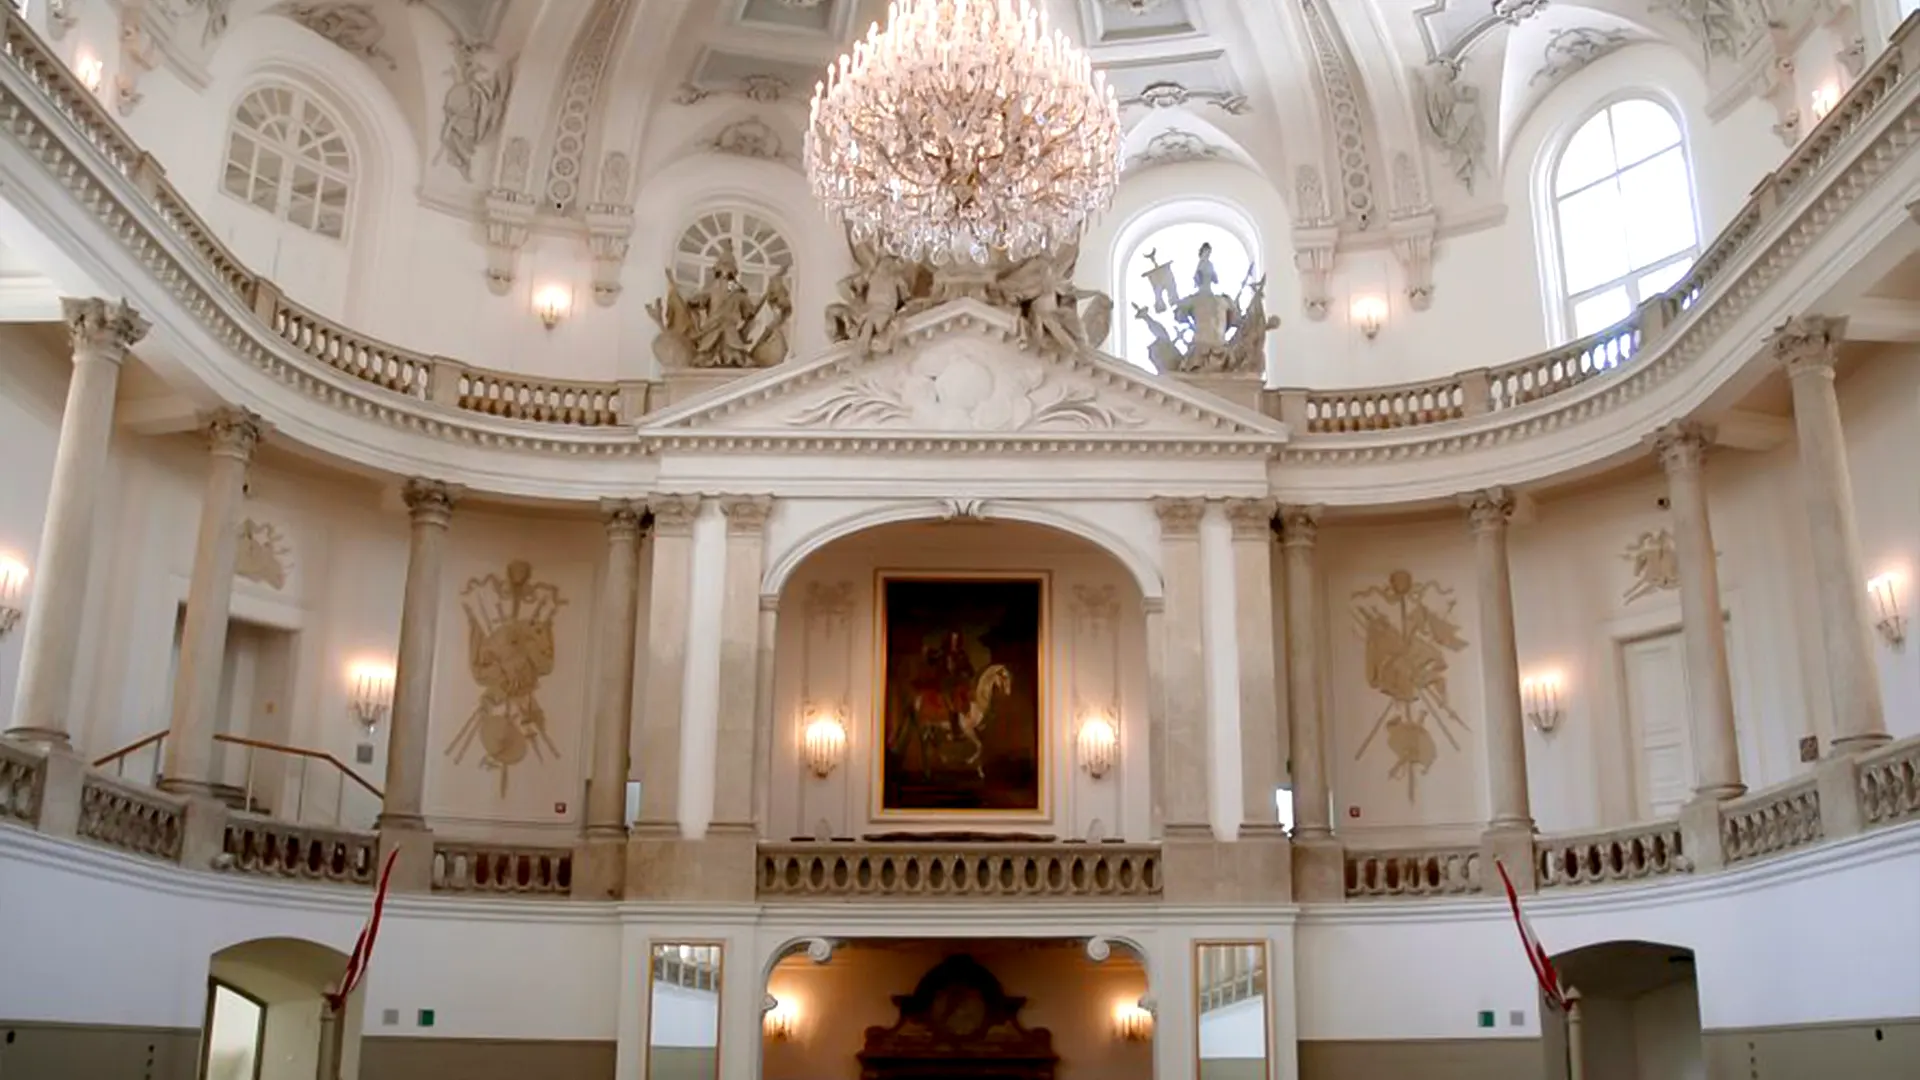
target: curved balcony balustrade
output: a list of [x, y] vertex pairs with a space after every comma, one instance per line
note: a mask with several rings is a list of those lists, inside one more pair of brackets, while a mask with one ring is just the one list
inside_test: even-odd
[[[1920, 136], [1920, 20], [1909, 19], [1836, 107], [1767, 176], [1680, 283], [1613, 328], [1524, 359], [1403, 385], [1337, 390], [1279, 389], [1264, 393], [1264, 411], [1287, 424], [1291, 439], [1274, 451], [1290, 496], [1348, 505], [1428, 497], [1490, 483], [1545, 479], [1628, 450], [1659, 423], [1692, 410], [1755, 361], [1766, 332], [1814, 298], [1844, 270], [1820, 253], [1839, 248], [1859, 253], [1891, 234], [1912, 186], [1908, 151]], [[647, 413], [659, 404], [658, 384], [641, 381], [598, 383], [498, 371], [377, 341], [302, 307], [235, 257], [97, 100], [17, 14], [5, 9], [0, 49], [0, 144], [11, 143], [38, 172], [35, 197], [50, 210], [55, 188], [85, 211], [118, 247], [128, 293], [166, 297], [180, 317], [169, 322], [228, 355], [181, 358], [213, 387], [264, 414], [289, 436], [367, 464], [399, 470], [425, 462], [480, 490], [534, 491], [559, 497], [597, 496], [601, 474], [581, 470], [581, 459], [633, 460], [654, 452], [645, 438]], [[1470, 455], [1509, 450], [1524, 441], [1528, 452], [1477, 464]], [[341, 412], [375, 427], [344, 434]], [[478, 460], [491, 452], [514, 455], [512, 466]], [[631, 470], [605, 482], [631, 488]], [[315, 417], [315, 403], [338, 412]]]

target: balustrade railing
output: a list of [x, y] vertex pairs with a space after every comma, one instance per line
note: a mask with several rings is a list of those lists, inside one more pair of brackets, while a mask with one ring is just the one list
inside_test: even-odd
[[[492, 370], [405, 349], [350, 330], [288, 299], [269, 281], [248, 270], [191, 208], [153, 157], [130, 139], [111, 114], [11, 7], [0, 4], [0, 89], [48, 107], [60, 120], [55, 131], [24, 108], [0, 108], [0, 133], [18, 139], [88, 210], [99, 216], [203, 321], [227, 317], [195, 292], [182, 267], [204, 271], [224, 302], [253, 315], [259, 326], [226, 321], [216, 334], [244, 352], [270, 340], [346, 380], [461, 415], [494, 417], [554, 429], [553, 435], [633, 424], [649, 406], [645, 383], [590, 382]], [[1859, 149], [1854, 136], [1879, 122], [1889, 108], [1913, 109], [1912, 72], [1920, 58], [1920, 20], [1909, 18], [1838, 103], [1761, 183], [1679, 283], [1614, 327], [1527, 358], [1418, 383], [1334, 391], [1276, 391], [1278, 412], [1304, 437], [1427, 427], [1504, 411], [1568, 392], [1625, 366], [1688, 320], [1718, 291], [1745, 301], [1766, 282], [1757, 277], [1736, 288], [1735, 274], [1783, 222], [1784, 210], [1835, 163]], [[1837, 215], [1799, 207], [1801, 232], [1825, 230]], [[116, 181], [102, 186], [99, 173]]]
[[227, 858], [216, 863], [217, 868], [236, 873], [283, 877], [306, 881], [367, 885], [373, 882], [378, 839], [375, 834], [302, 825], [246, 813], [232, 813], [225, 824], [222, 851]]
[[114, 849], [168, 861], [179, 861], [185, 827], [185, 800], [102, 775], [90, 774], [83, 781], [77, 832], [80, 837]]
[[[282, 781], [287, 780], [286, 766], [295, 769], [292, 802], [285, 815], [285, 821], [305, 822], [309, 805], [311, 769], [317, 765], [334, 778], [331, 817], [326, 823], [337, 828], [343, 821], [346, 792], [357, 787], [378, 803], [385, 801], [383, 791], [329, 752], [218, 732], [211, 737], [216, 744], [238, 748], [245, 754], [243, 780], [238, 789], [241, 809], [251, 811], [258, 808], [257, 796], [261, 789], [259, 758], [264, 754], [283, 765]], [[112, 769], [116, 778], [125, 779], [129, 767], [145, 774], [148, 785], [159, 783], [168, 731], [161, 730], [140, 738], [93, 761], [95, 769]], [[285, 784], [276, 789], [285, 794]], [[327, 806], [322, 801], [310, 805]]]
[[1920, 817], [1920, 738], [1891, 744], [1861, 755], [1857, 762], [1857, 784], [1864, 825], [1868, 827], [1890, 825]]
[[1820, 794], [1815, 775], [1807, 776], [1723, 803], [1720, 808], [1722, 844], [1727, 865], [1781, 853], [1818, 842], [1824, 837]]
[[431, 884], [434, 892], [471, 893], [541, 896], [567, 896], [571, 890], [572, 852], [570, 848], [546, 848], [442, 841], [435, 844]]
[[44, 756], [21, 746], [0, 740], [0, 819], [31, 825], [38, 824], [46, 768]]
[[918, 897], [1145, 898], [1159, 895], [1162, 889], [1158, 846], [1131, 844], [956, 843], [916, 842], [882, 842], [761, 844], [758, 894], [763, 898], [804, 899], [881, 896]]
[[1684, 855], [1681, 825], [1677, 819], [1642, 823], [1619, 829], [1541, 837], [1536, 841], [1537, 884], [1541, 889], [1626, 882], [1692, 871], [1692, 864]]
[[1356, 898], [1420, 898], [1477, 894], [1483, 890], [1481, 854], [1477, 847], [1447, 847], [1382, 850], [1350, 850], [1345, 853], [1346, 896]]

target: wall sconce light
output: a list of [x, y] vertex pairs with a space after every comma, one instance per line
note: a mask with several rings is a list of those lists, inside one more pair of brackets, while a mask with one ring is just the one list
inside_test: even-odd
[[378, 663], [362, 662], [351, 666], [348, 673], [350, 683], [349, 710], [354, 719], [371, 735], [380, 722], [386, 718], [390, 709], [395, 675], [393, 667]]
[[764, 1014], [763, 1023], [764, 1034], [768, 1039], [778, 1042], [790, 1041], [796, 1037], [799, 1024], [798, 1009], [792, 1001], [770, 996], [771, 1004]]
[[1153, 1014], [1138, 1003], [1126, 1003], [1116, 1007], [1114, 1013], [1115, 1034], [1124, 1041], [1139, 1042], [1148, 1040], [1151, 1036], [1153, 1024]]
[[803, 734], [803, 750], [808, 767], [817, 778], [826, 779], [844, 758], [847, 737], [845, 727], [837, 716], [829, 713], [820, 713], [808, 723]]
[[1870, 581], [1867, 586], [1873, 604], [1876, 629], [1891, 648], [1898, 649], [1903, 646], [1905, 638], [1905, 619], [1900, 610], [1897, 589], [1899, 578], [1894, 573], [1881, 574]]
[[1815, 89], [1811, 96], [1811, 113], [1816, 123], [1824, 119], [1837, 105], [1841, 95], [1839, 87], [1832, 82]]
[[1105, 776], [1116, 763], [1118, 748], [1118, 733], [1113, 723], [1103, 715], [1093, 715], [1083, 721], [1078, 734], [1078, 751], [1082, 767], [1096, 780]]
[[98, 94], [104, 81], [104, 60], [83, 51], [76, 56], [74, 68], [77, 77], [90, 93]]
[[1382, 328], [1388, 312], [1386, 302], [1379, 297], [1367, 296], [1354, 299], [1350, 307], [1350, 318], [1367, 340], [1371, 341], [1375, 339]]
[[1561, 677], [1556, 673], [1546, 673], [1523, 679], [1521, 685], [1523, 709], [1529, 723], [1544, 735], [1552, 733], [1557, 727], [1563, 716], [1561, 700]]
[[545, 328], [550, 331], [569, 314], [572, 304], [572, 293], [569, 288], [559, 285], [549, 285], [536, 290], [533, 297], [534, 310]]
[[0, 555], [0, 639], [4, 638], [18, 623], [23, 615], [29, 574], [27, 566], [17, 558]]

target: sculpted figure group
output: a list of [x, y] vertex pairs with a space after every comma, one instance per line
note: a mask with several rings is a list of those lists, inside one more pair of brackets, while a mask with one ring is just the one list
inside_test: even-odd
[[769, 367], [786, 358], [793, 303], [786, 269], [774, 277], [760, 296], [754, 296], [740, 280], [740, 268], [731, 240], [724, 240], [701, 288], [691, 295], [683, 294], [669, 270], [665, 297], [652, 302], [646, 310], [660, 328], [652, 347], [657, 358], [668, 369], [712, 369]]
[[[1266, 279], [1252, 276], [1232, 295], [1218, 291], [1219, 278], [1212, 261], [1211, 244], [1200, 245], [1190, 294], [1181, 295], [1171, 263], [1159, 260], [1156, 250], [1144, 253], [1150, 268], [1142, 275], [1153, 289], [1154, 306], [1135, 305], [1134, 314], [1154, 335], [1148, 358], [1158, 370], [1167, 372], [1213, 374], [1260, 374], [1266, 369], [1266, 337], [1281, 321], [1266, 312], [1264, 292]], [[1157, 318], [1155, 313], [1172, 316], [1168, 322]]]

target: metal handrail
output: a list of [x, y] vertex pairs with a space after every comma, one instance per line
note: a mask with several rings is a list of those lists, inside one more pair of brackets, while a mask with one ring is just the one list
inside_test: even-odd
[[[244, 806], [253, 806], [255, 767], [258, 752], [263, 751], [288, 755], [298, 758], [301, 763], [300, 783], [292, 820], [301, 821], [304, 816], [309, 764], [316, 761], [331, 765], [343, 778], [336, 789], [333, 820], [336, 824], [341, 820], [347, 780], [354, 783], [378, 800], [385, 802], [383, 791], [329, 752], [217, 732], [212, 739], [217, 742], [246, 748], [248, 754], [243, 792]], [[148, 782], [156, 785], [160, 777], [161, 746], [171, 733], [161, 729], [93, 761], [93, 768], [102, 769], [112, 765], [117, 778], [125, 779], [125, 764], [132, 755], [150, 746], [155, 747], [154, 766]]]

